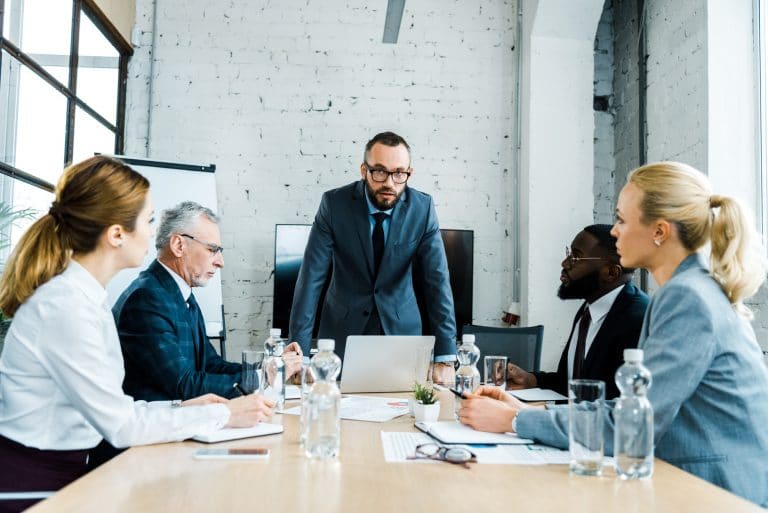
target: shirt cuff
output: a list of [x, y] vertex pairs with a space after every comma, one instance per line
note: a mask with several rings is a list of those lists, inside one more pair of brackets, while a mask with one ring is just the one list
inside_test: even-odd
[[434, 362], [441, 363], [451, 362], [455, 362], [456, 360], [456, 355], [453, 355], [450, 354], [446, 355], [437, 356], [434, 358]]

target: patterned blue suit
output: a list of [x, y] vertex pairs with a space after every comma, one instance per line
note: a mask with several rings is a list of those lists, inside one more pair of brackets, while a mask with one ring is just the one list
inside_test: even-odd
[[[138, 400], [185, 400], [207, 393], [213, 393], [228, 398], [240, 395], [233, 388], [234, 383], [239, 381], [241, 366], [224, 360], [218, 355], [205, 334], [204, 320], [200, 311], [196, 306], [188, 307], [177, 284], [167, 270], [159, 262], [155, 261], [142, 272], [121, 295], [113, 309], [125, 363], [124, 391]], [[189, 303], [195, 304], [192, 294]]]

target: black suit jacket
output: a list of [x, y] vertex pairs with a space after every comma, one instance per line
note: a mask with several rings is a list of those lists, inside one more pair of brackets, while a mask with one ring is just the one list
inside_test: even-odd
[[[606, 399], [616, 398], [619, 394], [615, 381], [615, 372], [623, 362], [623, 353], [624, 349], [637, 347], [644, 316], [649, 300], [648, 296], [630, 282], [620, 292], [609, 311], [586, 356], [582, 370], [583, 378], [601, 380], [606, 384]], [[568, 396], [568, 356], [571, 334], [563, 352], [556, 372], [534, 372], [539, 387], [554, 390], [564, 395]], [[580, 316], [581, 309], [576, 317]]]

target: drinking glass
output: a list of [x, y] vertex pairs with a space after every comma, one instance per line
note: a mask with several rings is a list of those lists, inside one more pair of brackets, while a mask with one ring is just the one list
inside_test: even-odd
[[494, 356], [490, 355], [484, 357], [484, 381], [486, 385], [505, 387], [506, 386], [507, 364], [507, 356]]
[[598, 476], [602, 474], [604, 450], [604, 410], [605, 382], [597, 380], [586, 380], [577, 379], [569, 381], [569, 431], [570, 473], [578, 475]]
[[241, 379], [240, 386], [248, 393], [260, 392], [262, 385], [260, 377], [263, 369], [265, 355], [264, 351], [248, 350], [242, 350], [242, 360]]

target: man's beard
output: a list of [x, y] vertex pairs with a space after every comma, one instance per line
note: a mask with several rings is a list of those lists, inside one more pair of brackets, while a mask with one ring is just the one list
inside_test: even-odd
[[578, 279], [569, 281], [568, 284], [561, 284], [557, 293], [558, 297], [563, 300], [572, 299], [584, 299], [595, 293], [595, 291], [599, 289], [599, 278], [600, 270], [598, 269]]
[[398, 194], [396, 190], [392, 188], [386, 186], [381, 188], [378, 192], [382, 192], [386, 191], [396, 195], [392, 202], [388, 204], [380, 200], [376, 195], [374, 191], [367, 180], [365, 180], [365, 184], [368, 197], [373, 205], [379, 210], [383, 211], [388, 210], [393, 208], [399, 200], [401, 195], [403, 191]]

